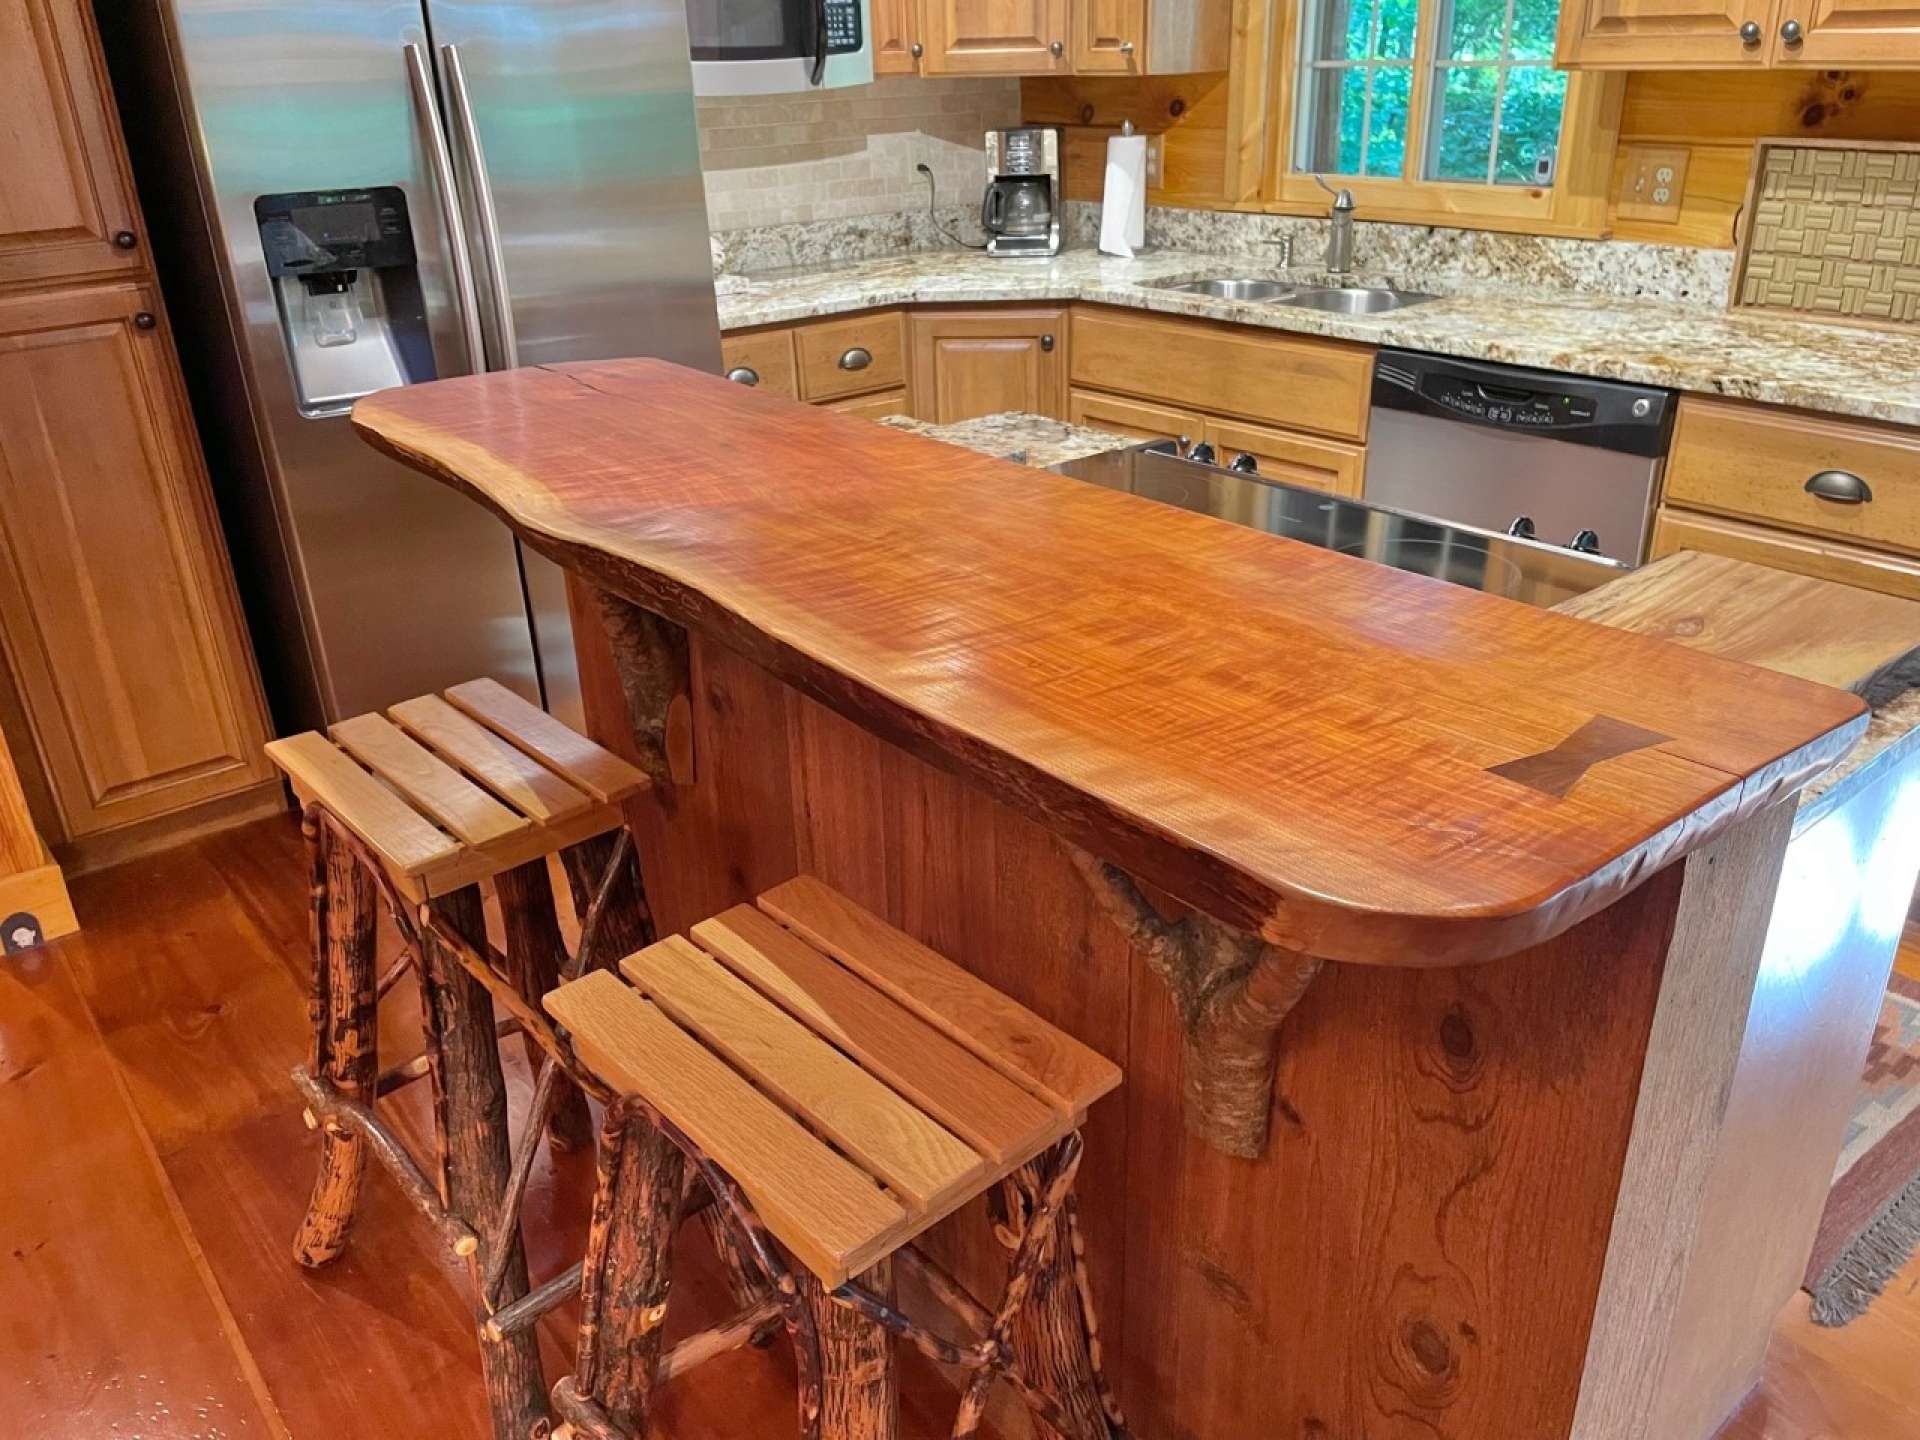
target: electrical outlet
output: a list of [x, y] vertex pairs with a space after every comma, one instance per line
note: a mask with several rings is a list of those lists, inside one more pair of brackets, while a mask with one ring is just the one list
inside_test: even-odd
[[1150, 188], [1159, 188], [1163, 185], [1164, 162], [1164, 145], [1165, 137], [1161, 135], [1150, 135], [1147, 139], [1145, 164], [1146, 182]]
[[1617, 218], [1657, 223], [1673, 224], [1679, 221], [1690, 150], [1681, 146], [1632, 145], [1627, 147], [1625, 172], [1615, 206]]

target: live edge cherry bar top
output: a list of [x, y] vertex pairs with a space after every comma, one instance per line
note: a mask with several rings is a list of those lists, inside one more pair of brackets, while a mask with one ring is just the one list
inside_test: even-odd
[[395, 389], [358, 402], [353, 421], [370, 443], [490, 506], [532, 547], [602, 589], [724, 644], [886, 739], [965, 777], [1086, 851], [1228, 924], [1324, 959], [1391, 965], [1442, 965], [1498, 958], [1558, 934], [1742, 817], [1784, 798], [1841, 756], [1867, 725], [1863, 702], [1843, 692], [1409, 574], [827, 412], [655, 360], [623, 360], [532, 368]]

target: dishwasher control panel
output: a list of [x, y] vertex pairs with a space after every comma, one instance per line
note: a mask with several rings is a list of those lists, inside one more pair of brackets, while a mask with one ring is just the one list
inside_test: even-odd
[[1454, 419], [1501, 430], [1548, 435], [1571, 443], [1652, 458], [1664, 455], [1672, 409], [1672, 393], [1657, 388], [1390, 350], [1377, 356], [1372, 398], [1374, 407]]
[[1432, 376], [1426, 390], [1427, 397], [1451, 411], [1492, 423], [1530, 429], [1550, 429], [1589, 424], [1597, 417], [1597, 406], [1591, 398], [1565, 394], [1541, 393], [1483, 384], [1451, 376]]

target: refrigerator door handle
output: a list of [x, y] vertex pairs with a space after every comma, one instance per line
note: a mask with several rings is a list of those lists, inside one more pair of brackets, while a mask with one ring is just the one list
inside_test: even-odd
[[471, 373], [484, 373], [488, 368], [471, 260], [467, 247], [465, 221], [425, 52], [418, 43], [407, 43], [403, 49], [416, 120], [445, 222], [457, 315], [468, 352]]
[[464, 152], [472, 182], [479, 236], [487, 266], [499, 349], [500, 368], [510, 369], [519, 367], [517, 338], [512, 311], [510, 292], [506, 281], [501, 233], [491, 182], [457, 45], [449, 43], [441, 46], [440, 52], [448, 87], [454, 134]]

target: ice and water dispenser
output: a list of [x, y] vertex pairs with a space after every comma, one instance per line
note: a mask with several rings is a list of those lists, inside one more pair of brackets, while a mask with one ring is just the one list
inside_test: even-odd
[[302, 414], [312, 417], [341, 414], [360, 396], [396, 386], [436, 378], [406, 199], [399, 187], [385, 187], [276, 194], [258, 197], [254, 209]]

